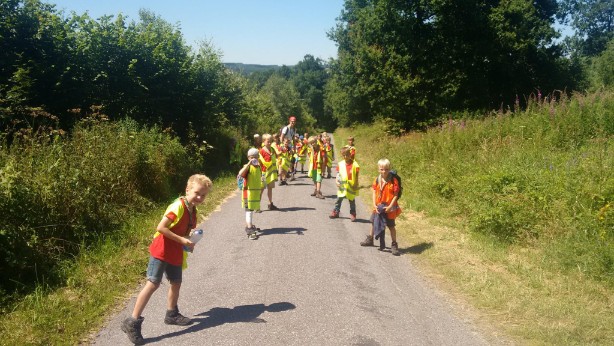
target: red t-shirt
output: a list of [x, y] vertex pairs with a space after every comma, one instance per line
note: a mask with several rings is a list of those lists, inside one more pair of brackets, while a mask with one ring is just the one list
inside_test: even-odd
[[[169, 229], [174, 233], [180, 236], [184, 236], [188, 235], [190, 230], [196, 226], [196, 213], [193, 209], [190, 213], [182, 197], [178, 198], [166, 209], [165, 216], [172, 221]], [[183, 262], [183, 249], [182, 244], [170, 239], [157, 231], [149, 248], [151, 256], [158, 259], [179, 267]]]

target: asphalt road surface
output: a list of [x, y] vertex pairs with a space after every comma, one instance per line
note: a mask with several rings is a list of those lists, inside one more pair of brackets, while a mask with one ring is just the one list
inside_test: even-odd
[[[348, 201], [343, 201], [340, 219], [328, 219], [336, 198], [334, 179], [325, 179], [322, 188], [325, 200], [310, 197], [314, 185], [306, 174], [299, 173], [296, 180], [285, 186], [276, 186], [272, 200], [281, 210], [268, 212], [266, 192], [263, 196], [263, 213], [255, 214], [254, 223], [265, 232], [256, 240], [249, 240], [244, 231], [245, 219], [238, 191], [201, 225], [206, 232], [188, 260], [189, 267], [185, 272], [179, 300], [180, 312], [194, 320], [193, 325], [184, 327], [164, 325], [168, 285], [165, 281], [154, 294], [144, 312], [143, 335], [148, 344], [169, 345], [481, 345], [489, 343], [468, 318], [455, 310], [412, 266], [410, 247], [417, 244], [399, 244], [401, 256], [393, 256], [389, 251], [381, 252], [374, 247], [359, 246], [370, 228], [368, 207], [357, 197], [358, 220], [350, 223]], [[129, 341], [120, 328], [121, 321], [132, 313], [136, 292], [134, 296], [93, 340], [94, 345], [130, 345]], [[364, 188], [360, 194], [370, 194], [370, 189]], [[387, 247], [391, 243], [387, 233]], [[209, 200], [204, 203], [221, 203]]]

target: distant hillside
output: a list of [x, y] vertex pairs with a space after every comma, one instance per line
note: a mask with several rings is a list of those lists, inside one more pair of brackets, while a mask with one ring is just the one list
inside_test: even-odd
[[225, 66], [232, 70], [243, 74], [248, 75], [254, 72], [262, 72], [272, 70], [276, 70], [282, 67], [278, 65], [262, 65], [254, 64], [232, 63], [224, 63]]

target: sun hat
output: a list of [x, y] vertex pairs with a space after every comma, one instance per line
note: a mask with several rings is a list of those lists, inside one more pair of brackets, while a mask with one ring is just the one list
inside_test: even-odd
[[247, 153], [247, 155], [248, 157], [253, 156], [258, 156], [259, 154], [259, 153], [258, 149], [254, 148], [250, 148]]

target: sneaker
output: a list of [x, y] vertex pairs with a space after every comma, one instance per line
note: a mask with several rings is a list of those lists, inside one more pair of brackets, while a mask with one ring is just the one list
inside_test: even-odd
[[311, 194], [309, 195], [312, 196], [316, 196], [317, 194], [317, 190], [313, 190], [315, 191]]
[[286, 181], [284, 180], [280, 182], [280, 185], [288, 185]]
[[318, 193], [314, 196], [317, 198], [322, 199], [326, 198], [320, 193], [322, 192], [317, 192]]
[[278, 207], [276, 206], [272, 203], [271, 202], [268, 206], [268, 210], [278, 210]]
[[253, 224], [251, 228], [252, 232], [257, 232], [255, 233], [260, 234], [265, 233], [262, 230], [254, 225]]
[[333, 210], [331, 214], [330, 213], [329, 218], [333, 219], [338, 218], [339, 218], [339, 212], [335, 210]]
[[257, 213], [262, 213], [262, 210], [260, 209], [258, 209], [253, 212]]
[[144, 338], [141, 333], [141, 327], [144, 319], [142, 316], [137, 319], [130, 317], [126, 318], [122, 323], [121, 330], [126, 333], [129, 339], [133, 344], [137, 345], [141, 345], [145, 344]]
[[365, 240], [359, 244], [362, 246], [374, 246], [373, 237], [369, 235], [367, 235]]
[[189, 318], [184, 316], [180, 313], [179, 312], [177, 307], [176, 309], [172, 310], [167, 310], [166, 315], [164, 320], [165, 324], [173, 325], [177, 325], [184, 326], [192, 324], [193, 321]]
[[254, 231], [249, 234], [248, 233], [248, 238], [251, 240], [257, 240], [259, 237], [256, 231]]
[[391, 243], [391, 251], [392, 255], [397, 256], [401, 255], [400, 254], [398, 247], [398, 245], [396, 241]]
[[351, 213], [350, 216], [350, 220], [351, 222], [355, 222], [356, 220], [356, 215]]

